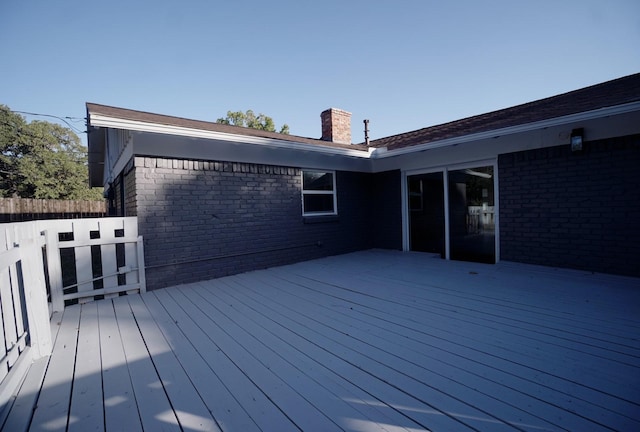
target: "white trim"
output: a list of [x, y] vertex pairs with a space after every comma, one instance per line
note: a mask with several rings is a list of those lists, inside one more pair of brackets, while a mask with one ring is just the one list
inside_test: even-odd
[[495, 262], [496, 264], [500, 262], [500, 208], [499, 201], [500, 203], [499, 184], [498, 163], [497, 158], [493, 164], [494, 182], [494, 229], [495, 251]]
[[[301, 194], [302, 214], [304, 217], [325, 216], [333, 216], [338, 214], [337, 203], [337, 193], [336, 172], [333, 170], [327, 170], [308, 168], [304, 168], [300, 170], [301, 188], [300, 190]], [[332, 182], [333, 188], [331, 191], [309, 190], [304, 190], [304, 171], [310, 172], [327, 173], [332, 173]], [[305, 212], [304, 203], [304, 195], [333, 195], [333, 212]]]
[[405, 171], [401, 171], [401, 197], [402, 239], [402, 250], [406, 252], [410, 251], [410, 245], [409, 220], [409, 216], [410, 212], [408, 208], [409, 206], [408, 194], [407, 181], [407, 175]]
[[[529, 149], [533, 146], [561, 145], [565, 143], [556, 129], [569, 125], [573, 126], [589, 120], [593, 123], [599, 122], [590, 139], [603, 139], [617, 132], [627, 134], [637, 133], [640, 129], [634, 126], [636, 118], [640, 113], [640, 101], [627, 104], [619, 105], [521, 125], [420, 144], [393, 150], [385, 148], [370, 148], [366, 151], [347, 148], [333, 147], [310, 143], [296, 142], [294, 137], [288, 140], [243, 135], [123, 119], [102, 114], [89, 112], [90, 126], [137, 131], [139, 138], [147, 136], [152, 138], [139, 139], [134, 146], [129, 142], [114, 167], [104, 166], [106, 178], [114, 172], [118, 172], [133, 154], [144, 156], [209, 159], [214, 158], [236, 159], [240, 162], [277, 164], [296, 166], [316, 166], [324, 169], [347, 170], [362, 172], [377, 172], [401, 168], [400, 164], [413, 168], [422, 164], [412, 156], [436, 149], [452, 149], [456, 154], [455, 162], [461, 162], [466, 151], [457, 146], [485, 140], [484, 144], [471, 150], [470, 158], [484, 158], [502, 153]], [[533, 144], [531, 140], [511, 141], [511, 137], [528, 136], [537, 131], [541, 141]], [[172, 136], [187, 137], [181, 146], [170, 140]], [[213, 145], [197, 144], [198, 139], [214, 141]], [[436, 164], [443, 164], [442, 156], [439, 152]], [[493, 140], [499, 137], [507, 138], [502, 140]]]
[[301, 150], [339, 155], [369, 159], [374, 152], [370, 149], [369, 151], [357, 150], [303, 143], [292, 141], [260, 137], [234, 134], [191, 128], [138, 121], [122, 119], [103, 115], [90, 113], [90, 122], [91, 126], [130, 130], [196, 138], [200, 138], [241, 143], [248, 144], [254, 144], [279, 148]]
[[529, 123], [467, 135], [405, 147], [395, 150], [377, 151], [372, 153], [372, 158], [377, 159], [392, 157], [404, 154], [443, 147], [452, 146], [474, 141], [542, 129], [574, 122], [581, 122], [640, 110], [640, 102], [633, 102], [631, 103], [603, 108], [535, 122]]
[[445, 260], [451, 260], [450, 239], [450, 214], [449, 191], [449, 168], [445, 166], [442, 172], [443, 176], [443, 194], [444, 216], [445, 252]]

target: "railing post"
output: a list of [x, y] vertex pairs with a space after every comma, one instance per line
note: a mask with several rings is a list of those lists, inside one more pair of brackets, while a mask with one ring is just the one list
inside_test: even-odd
[[140, 286], [140, 293], [146, 292], [146, 286], [145, 265], [144, 256], [143, 237], [138, 235], [137, 245], [136, 243], [137, 250], [138, 270], [138, 274]]
[[29, 331], [31, 339], [30, 347], [34, 350], [33, 357], [35, 359], [46, 356], [51, 354], [52, 346], [51, 332], [48, 307], [46, 293], [46, 286], [44, 278], [44, 271], [42, 263], [41, 246], [40, 242], [35, 239], [23, 239], [20, 243], [19, 250], [22, 264], [25, 300], [27, 305], [27, 314], [29, 325]]
[[60, 256], [58, 241], [58, 235], [57, 231], [49, 229], [44, 231], [45, 235], [47, 258], [47, 266], [49, 278], [52, 308], [53, 312], [61, 312], [64, 310], [63, 285]]

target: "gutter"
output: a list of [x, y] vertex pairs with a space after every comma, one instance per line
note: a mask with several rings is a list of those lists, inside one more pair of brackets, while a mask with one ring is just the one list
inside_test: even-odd
[[474, 141], [493, 138], [563, 125], [569, 123], [580, 122], [638, 111], [640, 111], [640, 101], [598, 109], [545, 120], [472, 134], [440, 140], [430, 142], [401, 148], [394, 150], [389, 150], [385, 147], [376, 148], [370, 156], [374, 159], [380, 159], [449, 146], [453, 146]]
[[365, 159], [381, 159], [439, 148], [458, 145], [470, 142], [527, 132], [572, 123], [576, 123], [633, 112], [640, 111], [640, 101], [598, 109], [555, 118], [498, 129], [471, 134], [409, 146], [389, 151], [387, 147], [369, 148], [368, 151], [324, 146], [277, 139], [225, 133], [213, 131], [123, 119], [99, 114], [89, 114], [89, 125], [96, 127], [103, 127], [136, 131], [215, 140], [244, 144], [251, 144], [286, 149]]
[[102, 127], [163, 134], [217, 140], [231, 142], [236, 142], [242, 144], [254, 144], [278, 148], [300, 150], [322, 153], [327, 154], [369, 159], [374, 150], [369, 148], [369, 151], [331, 147], [326, 147], [321, 145], [309, 144], [277, 139], [234, 134], [168, 125], [159, 124], [125, 119], [89, 113], [89, 125], [96, 127]]

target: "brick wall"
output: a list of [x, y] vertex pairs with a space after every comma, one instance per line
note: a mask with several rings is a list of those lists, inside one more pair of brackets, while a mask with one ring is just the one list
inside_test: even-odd
[[124, 216], [137, 216], [136, 199], [136, 182], [133, 161], [128, 165], [123, 174], [124, 190]]
[[568, 145], [500, 155], [498, 160], [500, 192], [500, 237], [501, 259], [536, 264], [573, 268], [601, 272], [640, 276], [640, 153], [640, 136], [626, 137], [585, 143], [583, 152], [572, 153]]
[[339, 216], [335, 217], [302, 218], [300, 168], [221, 162], [181, 160], [136, 157], [133, 171], [135, 175], [135, 194], [140, 235], [144, 235], [148, 285], [151, 289], [336, 254], [371, 248], [376, 246], [371, 223], [373, 207], [373, 174], [336, 172]]

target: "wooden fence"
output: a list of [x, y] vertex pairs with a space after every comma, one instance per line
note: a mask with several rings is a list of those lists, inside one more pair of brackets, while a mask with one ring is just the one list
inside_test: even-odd
[[0, 342], [0, 420], [31, 363], [36, 359], [51, 354], [51, 333], [49, 321], [52, 313], [62, 311], [67, 304], [117, 296], [129, 293], [146, 291], [142, 237], [137, 235], [137, 218], [133, 217], [49, 220], [4, 224], [0, 225], [0, 315], [1, 319]]
[[0, 198], [0, 222], [15, 222], [57, 218], [66, 219], [75, 218], [98, 217], [104, 217], [107, 213], [107, 205], [105, 200], [96, 201], [74, 200], [59, 200], [39, 199], [17, 198]]

